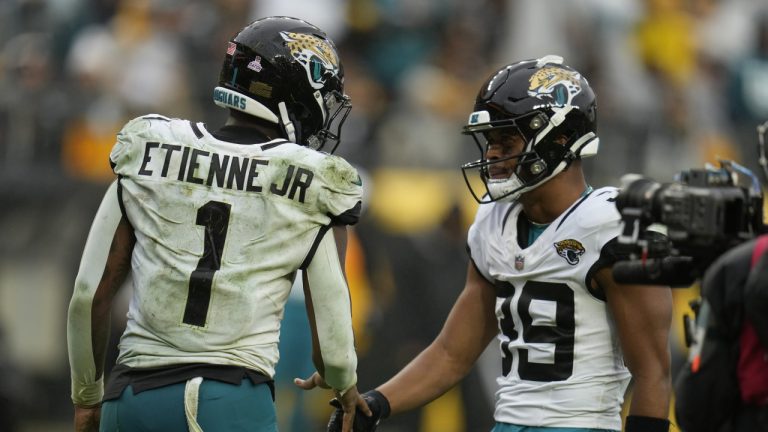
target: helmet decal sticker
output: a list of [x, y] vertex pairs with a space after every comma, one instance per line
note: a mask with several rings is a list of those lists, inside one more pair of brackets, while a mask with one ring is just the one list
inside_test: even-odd
[[490, 117], [490, 113], [484, 110], [482, 111], [478, 111], [471, 113], [468, 122], [469, 125], [473, 125], [485, 123], [489, 123], [491, 121]]
[[280, 34], [286, 42], [287, 47], [296, 60], [304, 66], [311, 86], [316, 89], [321, 89], [324, 85], [329, 71], [331, 75], [337, 75], [339, 68], [339, 60], [334, 48], [325, 40], [314, 35], [282, 31]]
[[585, 249], [581, 243], [574, 239], [567, 239], [554, 243], [554, 246], [558, 254], [562, 257], [571, 265], [575, 265], [579, 263], [581, 255], [585, 254]]
[[256, 95], [267, 99], [272, 98], [272, 94], [273, 88], [272, 86], [266, 83], [262, 82], [252, 82], [249, 86], [249, 91]]
[[256, 72], [260, 72], [263, 68], [261, 64], [261, 57], [259, 56], [255, 56], [254, 60], [252, 60], [249, 64], [248, 62], [247, 68]]
[[581, 87], [580, 83], [581, 75], [577, 72], [554, 66], [546, 66], [535, 72], [529, 79], [528, 95], [548, 102], [548, 106], [562, 107], [570, 104], [574, 97], [581, 92]]
[[237, 47], [236, 44], [230, 41], [231, 42], [228, 42], [227, 50], [226, 51], [227, 55], [234, 55], [235, 52]]

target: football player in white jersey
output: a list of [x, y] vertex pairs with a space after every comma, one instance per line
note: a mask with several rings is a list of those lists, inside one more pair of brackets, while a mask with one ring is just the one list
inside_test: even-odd
[[[668, 340], [672, 311], [671, 292], [668, 287], [616, 284], [610, 268], [616, 259], [615, 240], [620, 232], [620, 216], [613, 202], [618, 190], [610, 187], [594, 189], [585, 182], [581, 159], [598, 153], [595, 96], [586, 79], [555, 55], [506, 65], [494, 73], [481, 87], [464, 133], [473, 136], [481, 154], [481, 160], [463, 165], [464, 174], [477, 172], [486, 188], [482, 196], [470, 189], [481, 204], [468, 234], [469, 264], [464, 289], [435, 341], [389, 381], [364, 395], [374, 415], [355, 417], [355, 431], [371, 431], [382, 418], [428, 403], [450, 389], [465, 376], [489, 343], [495, 338], [501, 359], [496, 396], [494, 432], [550, 432], [621, 431], [621, 408], [625, 392], [632, 379], [632, 399], [625, 431], [665, 432], [669, 429], [670, 359]], [[340, 430], [343, 411], [338, 408], [330, 420], [331, 430]]]
[[[278, 341], [282, 312], [298, 270], [303, 272], [307, 309], [313, 334], [313, 359], [318, 371], [311, 381], [332, 388], [348, 412], [345, 429], [350, 429], [356, 406], [369, 412], [356, 387], [356, 357], [350, 311], [350, 300], [343, 269], [347, 225], [357, 223], [361, 208], [362, 182], [355, 168], [332, 154], [351, 104], [343, 89], [343, 69], [334, 44], [319, 28], [296, 18], [270, 17], [255, 21], [229, 40], [214, 101], [231, 113], [223, 128], [209, 131], [204, 124], [152, 114], [133, 119], [120, 132], [109, 159], [118, 178], [109, 188], [92, 225], [78, 273], [68, 315], [68, 340], [76, 431], [103, 431], [180, 431], [221, 430], [276, 431], [272, 376], [278, 359]], [[120, 354], [105, 389], [102, 377], [112, 298], [129, 275], [134, 287], [125, 329], [119, 344]]]

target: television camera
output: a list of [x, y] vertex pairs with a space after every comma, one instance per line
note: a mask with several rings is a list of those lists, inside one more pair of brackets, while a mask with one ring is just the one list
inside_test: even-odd
[[[674, 287], [687, 287], [700, 277], [711, 263], [727, 250], [768, 230], [763, 219], [763, 196], [759, 180], [750, 170], [732, 161], [720, 160], [720, 167], [707, 166], [703, 169], [693, 169], [681, 172], [676, 177], [676, 181], [669, 183], [659, 183], [647, 178], [636, 176], [623, 179], [626, 184], [618, 196], [615, 203], [622, 217], [622, 232], [618, 239], [619, 255], [629, 259], [616, 262], [613, 268], [613, 275], [617, 282], [668, 285]], [[768, 180], [768, 164], [766, 160], [765, 143], [768, 126], [767, 122], [758, 127], [758, 140], [759, 164]]]

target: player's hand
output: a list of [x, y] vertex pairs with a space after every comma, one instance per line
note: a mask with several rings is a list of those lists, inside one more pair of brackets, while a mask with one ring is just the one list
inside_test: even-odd
[[[358, 421], [355, 421], [356, 417], [371, 417], [372, 413], [362, 396], [359, 393], [355, 385], [341, 395], [338, 390], [334, 390], [336, 398], [331, 401], [332, 405], [337, 408], [338, 416], [338, 425], [331, 429], [331, 423], [329, 423], [329, 430], [344, 432], [349, 432], [361, 430], [375, 430], [375, 424], [372, 429], [358, 429]], [[306, 379], [294, 378], [294, 384], [305, 390], [310, 390], [317, 387], [324, 388], [330, 388], [323, 378], [318, 372], [314, 372], [313, 375]]]
[[[358, 391], [355, 385], [342, 394], [335, 390], [336, 398], [331, 401], [331, 404], [337, 408], [334, 413], [328, 427], [328, 431], [353, 432], [375, 430], [375, 423], [372, 429], [368, 427], [368, 423], [362, 418], [370, 418], [373, 414], [365, 401]], [[332, 425], [333, 421], [333, 416], [337, 417], [339, 425]]]
[[324, 379], [318, 372], [314, 372], [309, 378], [305, 379], [298, 378], [294, 378], [294, 384], [299, 387], [305, 390], [310, 390], [318, 387], [326, 389], [330, 389], [330, 386], [326, 383]]
[[[344, 432], [348, 431], [359, 432], [371, 432], [375, 431], [380, 421], [389, 415], [390, 409], [388, 400], [379, 391], [373, 390], [361, 395], [364, 402], [365, 409], [358, 403], [356, 406], [356, 415], [351, 418], [347, 415], [343, 405], [338, 398], [331, 401], [331, 405], [337, 407], [330, 419], [328, 426], [328, 432]], [[348, 422], [351, 422], [352, 428], [347, 430]], [[348, 396], [349, 391], [344, 395]]]
[[74, 426], [75, 432], [98, 432], [99, 429], [101, 405], [99, 405], [88, 407], [79, 406], [75, 405]]

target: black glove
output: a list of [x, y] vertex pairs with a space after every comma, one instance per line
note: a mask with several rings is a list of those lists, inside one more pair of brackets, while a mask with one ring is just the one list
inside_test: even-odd
[[[353, 426], [353, 432], [374, 432], [380, 421], [388, 417], [390, 413], [390, 407], [389, 402], [384, 395], [375, 390], [371, 390], [362, 395], [373, 415], [369, 417], [358, 408], [356, 410]], [[344, 413], [341, 404], [336, 398], [329, 403], [336, 408], [329, 420], [327, 432], [339, 432], [342, 430], [343, 418]]]

